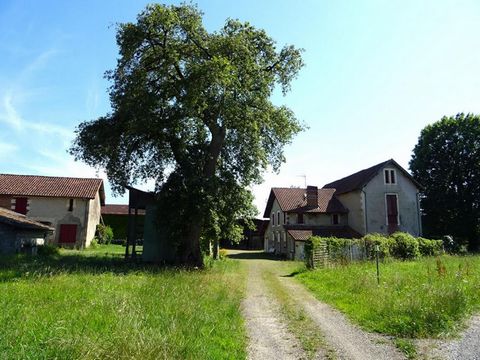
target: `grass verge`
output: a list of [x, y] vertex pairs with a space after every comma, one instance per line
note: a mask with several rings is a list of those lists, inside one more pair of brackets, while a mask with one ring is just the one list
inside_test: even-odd
[[[324, 351], [326, 359], [335, 359], [335, 353], [328, 346], [325, 341], [321, 331], [316, 325], [306, 314], [299, 304], [294, 301], [280, 281], [277, 271], [274, 271], [273, 268], [267, 268], [262, 274], [267, 285], [273, 296], [279, 303], [281, 308], [281, 312], [287, 324], [288, 328], [295, 336], [299, 341], [306, 354], [309, 359], [313, 359], [319, 351]], [[276, 268], [286, 269], [285, 273], [289, 274], [288, 268], [292, 267], [292, 263], [275, 263]]]
[[415, 261], [394, 261], [381, 264], [381, 284], [377, 285], [374, 263], [362, 263], [341, 267], [298, 273], [297, 278], [309, 288], [317, 298], [333, 305], [367, 330], [407, 338], [422, 338], [447, 336], [461, 329], [466, 318], [480, 307], [480, 256], [459, 257], [455, 256], [444, 256], [437, 258], [425, 258]]
[[105, 256], [89, 252], [62, 251], [61, 255], [47, 258], [39, 257], [33, 258], [20, 256], [0, 258], [0, 343], [0, 359], [18, 358], [97, 359], [233, 359], [246, 358], [246, 336], [240, 311], [240, 303], [244, 295], [245, 273], [239, 263], [231, 260], [216, 262], [211, 269], [199, 271], [172, 269], [123, 262], [120, 257]]

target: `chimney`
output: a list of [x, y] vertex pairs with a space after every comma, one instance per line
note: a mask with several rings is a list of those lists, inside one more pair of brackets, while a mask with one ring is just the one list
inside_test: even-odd
[[307, 200], [307, 206], [312, 207], [318, 207], [318, 188], [315, 186], [307, 186], [306, 196]]

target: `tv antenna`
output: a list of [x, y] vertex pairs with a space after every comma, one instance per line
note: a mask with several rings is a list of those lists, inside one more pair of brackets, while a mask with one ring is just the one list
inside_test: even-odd
[[296, 177], [302, 177], [304, 180], [304, 186], [306, 189], [307, 185], [307, 179], [306, 174], [302, 174], [304, 175], [299, 175]]

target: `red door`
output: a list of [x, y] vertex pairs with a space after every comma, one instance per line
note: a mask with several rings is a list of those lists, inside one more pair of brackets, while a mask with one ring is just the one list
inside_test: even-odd
[[387, 194], [386, 197], [387, 213], [387, 217], [388, 233], [392, 233], [398, 230], [398, 216], [397, 195], [395, 194]]
[[27, 211], [27, 209], [28, 199], [23, 197], [21, 198], [15, 198], [15, 212], [26, 215]]
[[76, 241], [77, 225], [75, 224], [61, 224], [60, 227], [60, 232], [59, 243], [75, 243]]

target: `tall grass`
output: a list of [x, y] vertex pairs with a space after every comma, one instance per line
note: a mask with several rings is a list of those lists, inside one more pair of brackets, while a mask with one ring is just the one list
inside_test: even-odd
[[220, 359], [245, 357], [245, 335], [239, 307], [244, 293], [244, 272], [236, 261], [218, 261], [212, 269], [201, 271], [190, 271], [124, 263], [120, 258], [99, 256], [91, 253], [63, 252], [61, 256], [42, 258], [13, 257], [0, 259], [0, 358], [45, 359], [49, 358], [70, 359]]
[[417, 338], [442, 336], [454, 333], [462, 326], [462, 321], [469, 315], [480, 308], [480, 256], [461, 257], [455, 256], [443, 256], [438, 258], [425, 258], [415, 261], [396, 261], [381, 263], [381, 284], [377, 286], [375, 265], [369, 262], [334, 268], [300, 273], [297, 277], [303, 283], [320, 299], [333, 305], [345, 313], [352, 319], [368, 330], [397, 336]]

